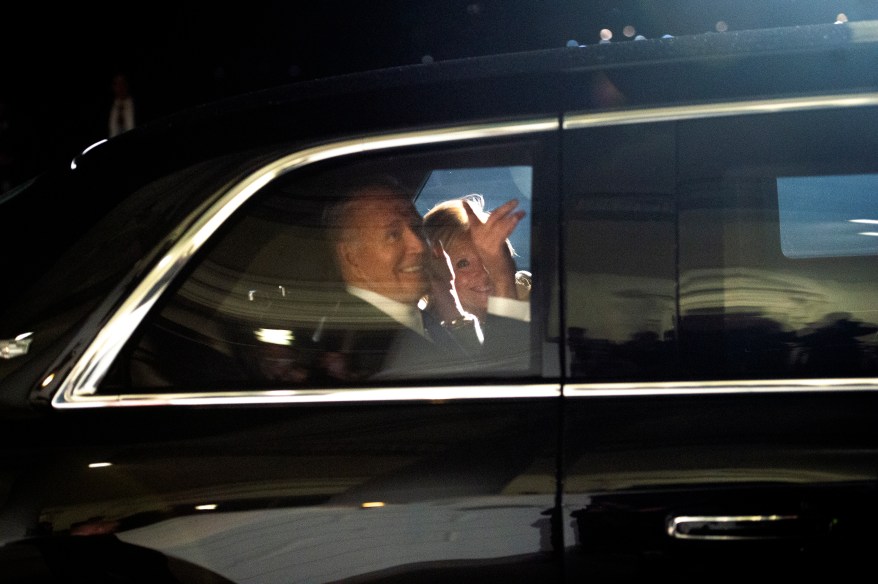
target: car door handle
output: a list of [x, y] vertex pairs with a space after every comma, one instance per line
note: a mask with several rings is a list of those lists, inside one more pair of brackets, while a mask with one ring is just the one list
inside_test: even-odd
[[0, 339], [0, 359], [10, 359], [28, 354], [29, 347], [33, 339], [31, 331], [17, 335], [14, 339]]
[[691, 540], [743, 540], [797, 538], [813, 534], [814, 530], [813, 522], [804, 520], [800, 515], [790, 515], [684, 515], [671, 517], [667, 522], [667, 533], [671, 538]]

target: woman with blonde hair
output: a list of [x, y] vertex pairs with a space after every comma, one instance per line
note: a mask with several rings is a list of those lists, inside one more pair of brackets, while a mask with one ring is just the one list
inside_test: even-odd
[[[444, 201], [434, 206], [424, 217], [424, 230], [438, 267], [434, 271], [438, 285], [444, 285], [442, 264], [446, 262], [451, 271], [453, 286], [461, 308], [478, 319], [480, 323], [485, 323], [490, 303], [502, 302], [506, 299], [516, 301], [528, 300], [531, 284], [530, 273], [516, 270], [515, 258], [516, 254], [508, 238], [524, 215], [524, 211], [516, 210], [518, 201], [511, 200], [490, 213], [484, 210], [484, 200], [481, 195], [472, 194], [465, 197]], [[453, 307], [431, 306], [428, 296], [427, 308], [443, 321], [445, 314], [454, 314]]]

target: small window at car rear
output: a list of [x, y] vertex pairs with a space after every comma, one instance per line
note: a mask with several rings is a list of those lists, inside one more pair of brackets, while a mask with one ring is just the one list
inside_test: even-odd
[[808, 258], [857, 256], [878, 254], [878, 174], [857, 174], [853, 175], [814, 176], [786, 176], [777, 178], [780, 238], [782, 251], [788, 258]]

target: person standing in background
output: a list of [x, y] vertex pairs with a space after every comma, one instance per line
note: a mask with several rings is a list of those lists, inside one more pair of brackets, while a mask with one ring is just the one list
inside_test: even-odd
[[136, 124], [135, 103], [131, 94], [127, 76], [123, 73], [117, 73], [112, 80], [112, 88], [114, 99], [109, 111], [108, 128], [108, 134], [110, 138], [114, 137], [124, 132], [134, 128]]

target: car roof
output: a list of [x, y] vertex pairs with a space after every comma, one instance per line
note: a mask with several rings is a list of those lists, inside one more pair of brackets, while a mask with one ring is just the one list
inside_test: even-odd
[[700, 102], [785, 94], [815, 94], [847, 88], [878, 86], [874, 57], [878, 28], [877, 21], [825, 24], [769, 29], [704, 33], [686, 36], [616, 42], [466, 58], [359, 72], [277, 86], [207, 103], [153, 121], [111, 141], [120, 150], [141, 146], [197, 152], [203, 157], [273, 143], [332, 139], [334, 135], [364, 134], [430, 125], [454, 124], [554, 113]]

